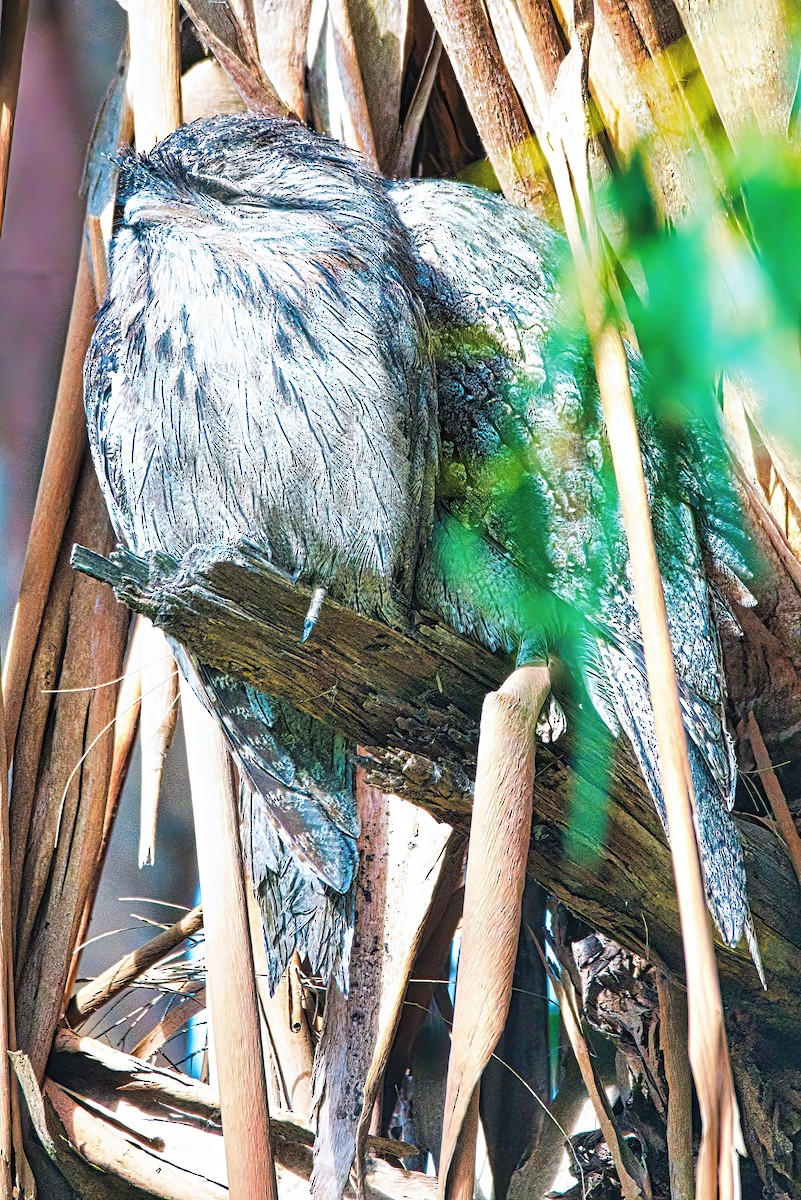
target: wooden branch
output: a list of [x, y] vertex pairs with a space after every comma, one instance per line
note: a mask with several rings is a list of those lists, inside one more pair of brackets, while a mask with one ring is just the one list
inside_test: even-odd
[[[312, 591], [275, 571], [250, 544], [203, 554], [192, 553], [182, 565], [158, 555], [146, 561], [121, 548], [107, 559], [76, 547], [74, 564], [116, 586], [117, 595], [214, 666], [240, 674], [268, 693], [279, 695], [371, 750], [370, 770], [384, 787], [416, 802], [462, 831], [468, 827], [479, 717], [483, 699], [509, 675], [510, 663], [419, 614], [407, 634], [358, 616], [328, 598], [310, 642], [299, 640]], [[590, 924], [679, 977], [683, 971], [677, 907], [667, 846], [653, 804], [627, 745], [612, 742], [600, 722], [588, 714], [581, 727], [581, 759], [576, 755], [578, 714], [569, 697], [559, 693], [568, 717], [568, 730], [554, 745], [538, 747], [529, 873]], [[785, 851], [770, 830], [749, 820], [738, 819], [749, 879], [749, 891], [769, 986], [764, 994], [746, 949], [718, 948], [719, 966], [728, 1006], [745, 1004], [769, 1029], [790, 1033], [801, 1019], [801, 923], [786, 918], [801, 907], [796, 879]], [[748, 690], [754, 679], [738, 662], [750, 650], [761, 664], [774, 643], [751, 609], [743, 611], [745, 637], [731, 640], [738, 664], [731, 683]], [[607, 819], [603, 833], [576, 827], [571, 818], [572, 799], [578, 787]], [[770, 729], [759, 712], [767, 743], [779, 744], [797, 717], [788, 694]], [[775, 594], [778, 576], [765, 576], [765, 597]], [[595, 782], [609, 773], [608, 796]], [[747, 691], [732, 696], [736, 706], [747, 703]], [[792, 663], [785, 658], [782, 668], [792, 680]]]
[[177, 922], [125, 956], [101, 974], [79, 989], [70, 1001], [66, 1014], [67, 1021], [73, 1028], [126, 988], [135, 980], [173, 950], [183, 941], [197, 933], [203, 926], [202, 910], [199, 906], [189, 912]]
[[11, 146], [21, 70], [22, 57], [29, 6], [28, 0], [5, 0], [0, 7], [0, 230], [3, 223]]
[[[107, 1138], [122, 1148], [129, 1145], [124, 1160], [106, 1165], [111, 1174], [125, 1178], [128, 1167], [148, 1171], [147, 1157], [138, 1153], [146, 1138], [152, 1142], [152, 1134], [163, 1135], [164, 1149], [149, 1148], [151, 1184], [160, 1176], [159, 1167], [163, 1163], [175, 1192], [152, 1190], [155, 1195], [185, 1196], [206, 1195], [200, 1188], [210, 1188], [209, 1196], [228, 1198], [219, 1170], [220, 1102], [215, 1090], [173, 1070], [154, 1067], [91, 1038], [80, 1038], [63, 1029], [57, 1035], [49, 1066], [46, 1088], [62, 1108], [75, 1129], [81, 1128], [88, 1139], [77, 1147], [89, 1161], [102, 1166]], [[293, 1176], [308, 1179], [312, 1168], [313, 1132], [284, 1112], [269, 1118], [277, 1158], [279, 1183], [291, 1187]], [[366, 1200], [395, 1197], [399, 1200], [434, 1200], [435, 1182], [371, 1157], [366, 1178]], [[399, 1159], [416, 1153], [414, 1145], [371, 1136], [367, 1143], [368, 1153]], [[209, 1181], [198, 1179], [198, 1193], [191, 1192], [192, 1171], [186, 1167], [188, 1157], [191, 1165], [208, 1164]], [[103, 1119], [103, 1111], [118, 1118], [116, 1129]], [[171, 1120], [164, 1121], [165, 1112], [171, 1113]], [[354, 1195], [350, 1186], [345, 1194]]]

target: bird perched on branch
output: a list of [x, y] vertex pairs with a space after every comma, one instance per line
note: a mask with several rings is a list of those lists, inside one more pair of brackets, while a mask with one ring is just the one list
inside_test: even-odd
[[[91, 451], [117, 532], [139, 554], [159, 549], [174, 555], [249, 538], [281, 567], [369, 615], [403, 625], [415, 603], [435, 609], [455, 630], [532, 662], [560, 654], [571, 664], [607, 726], [628, 736], [665, 824], [653, 722], [626, 548], [586, 334], [560, 338], [558, 292], [564, 241], [540, 221], [482, 190], [440, 180], [391, 183], [374, 176], [353, 153], [295, 123], [226, 116], [186, 125], [146, 155], [122, 160], [108, 295], [86, 360], [85, 393]], [[243, 683], [182, 657], [206, 705], [218, 716], [245, 779], [245, 848], [262, 903], [273, 983], [296, 946], [315, 972], [345, 984], [357, 823], [345, 748], [316, 723]], [[748, 576], [718, 430], [699, 421], [666, 439], [648, 408], [642, 366], [631, 356], [639, 423], [681, 690], [697, 806], [697, 829], [710, 908], [727, 944], [752, 936], [740, 842], [730, 817], [737, 770], [724, 716], [724, 685], [716, 626], [718, 594], [707, 582], [702, 548], [729, 578]], [[705, 482], [710, 463], [720, 467], [712, 494]], [[560, 711], [553, 701], [551, 727], [558, 731]]]

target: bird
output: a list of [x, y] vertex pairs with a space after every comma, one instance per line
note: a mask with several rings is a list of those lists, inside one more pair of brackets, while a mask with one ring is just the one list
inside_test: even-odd
[[[88, 351], [83, 381], [91, 453], [116, 532], [137, 554], [163, 550], [173, 556], [248, 539], [278, 567], [338, 601], [403, 629], [416, 606], [432, 611], [457, 632], [528, 663], [564, 659], [610, 732], [628, 738], [667, 832], [653, 718], [627, 549], [587, 334], [579, 323], [565, 330], [561, 300], [568, 253], [564, 238], [534, 215], [485, 190], [448, 180], [384, 180], [354, 152], [295, 121], [226, 115], [184, 125], [147, 154], [123, 156], [109, 263], [109, 290]], [[720, 428], [699, 417], [666, 431], [655, 414], [643, 361], [629, 349], [629, 361], [696, 799], [696, 829], [709, 908], [726, 944], [736, 946], [744, 932], [758, 962], [739, 837], [730, 816], [738, 770], [725, 717], [725, 685], [717, 626], [734, 618], [719, 580], [747, 604], [752, 569]], [[261, 903], [272, 987], [296, 949], [314, 974], [346, 987], [358, 832], [350, 753], [335, 732], [178, 648], [179, 664], [220, 723], [241, 770], [244, 854]], [[552, 695], [542, 736], [557, 737], [566, 718]]]

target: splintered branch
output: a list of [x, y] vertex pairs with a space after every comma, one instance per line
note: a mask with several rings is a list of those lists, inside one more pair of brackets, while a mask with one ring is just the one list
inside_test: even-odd
[[[535, 724], [552, 685], [546, 665], [527, 665], [516, 670], [498, 691], [487, 696], [482, 711], [470, 845], [467, 862], [462, 937], [446, 1095], [440, 1169], [440, 1196], [472, 1196], [479, 1079], [502, 1034], [508, 1012], [520, 929], [521, 907], [530, 838], [535, 764]], [[457, 1181], [447, 1185], [450, 1167]]]

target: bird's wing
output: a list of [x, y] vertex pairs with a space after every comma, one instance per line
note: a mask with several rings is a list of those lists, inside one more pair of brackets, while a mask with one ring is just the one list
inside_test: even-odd
[[265, 929], [271, 990], [275, 988], [294, 951], [306, 960], [311, 975], [326, 980], [332, 977], [347, 991], [358, 828], [351, 761], [346, 741], [327, 726], [295, 710], [285, 702], [257, 691], [246, 683], [195, 661], [176, 645], [176, 659], [201, 700], [220, 723], [239, 766], [243, 853], [259, 901]]
[[[489, 627], [493, 641], [556, 648], [572, 641], [592, 700], [613, 732], [622, 727], [631, 742], [663, 823], [667, 826], [651, 706], [626, 541], [586, 331], [575, 324], [568, 337], [556, 322], [568, 319], [558, 287], [567, 249], [562, 239], [539, 220], [476, 188], [417, 180], [388, 186], [419, 255], [419, 275], [435, 330], [443, 451], [452, 458], [444, 474], [446, 518], [435, 542], [434, 604], [462, 629], [479, 636]], [[719, 557], [736, 573], [746, 567], [735, 530], [737, 504], [723, 470], [710, 486], [705, 474], [714, 450], [721, 462], [726, 456], [711, 427], [690, 428], [679, 445], [663, 443], [647, 402], [647, 382], [638, 356], [629, 353], [640, 431], [696, 796], [697, 828], [711, 911], [730, 945], [750, 930], [741, 847], [728, 814], [736, 782], [736, 763], [724, 716], [725, 684], [699, 535], [708, 534]], [[468, 580], [469, 571], [452, 550], [461, 526], [470, 526], [482, 535], [471, 543], [474, 575], [492, 574], [493, 588]], [[538, 629], [525, 628], [526, 619], [543, 622]]]

